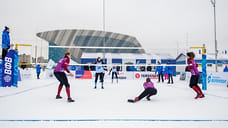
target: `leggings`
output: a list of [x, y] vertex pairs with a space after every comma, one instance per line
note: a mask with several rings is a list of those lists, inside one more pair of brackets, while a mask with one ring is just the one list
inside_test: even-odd
[[112, 78], [113, 80], [115, 74], [116, 78], [117, 79], [118, 79], [117, 72], [112, 72]]
[[158, 74], [158, 80], [160, 83], [160, 76], [162, 80], [163, 83], [164, 81], [162, 72], [161, 74]]
[[65, 87], [70, 87], [69, 82], [68, 84], [68, 80], [65, 73], [63, 72], [54, 72], [55, 77], [57, 78], [60, 83], [61, 86], [65, 85]]
[[104, 74], [105, 73], [96, 73], [95, 76], [95, 82], [97, 82], [98, 78], [99, 75], [100, 77], [100, 82], [103, 82]]
[[157, 94], [157, 90], [154, 88], [147, 88], [138, 96], [139, 100], [140, 100], [146, 96], [152, 95], [156, 95]]

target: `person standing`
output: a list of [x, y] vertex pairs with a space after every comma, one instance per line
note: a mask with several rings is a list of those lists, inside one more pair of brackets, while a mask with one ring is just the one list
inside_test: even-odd
[[162, 67], [159, 61], [158, 60], [158, 65], [159, 65], [161, 66], [157, 66], [156, 69], [155, 74], [158, 73], [158, 81], [159, 83], [161, 78], [163, 83], [164, 82], [163, 75], [163, 65]]
[[188, 66], [187, 69], [191, 72], [190, 85], [189, 83], [190, 88], [192, 88], [197, 94], [198, 95], [194, 98], [196, 99], [205, 97], [199, 86], [197, 85], [199, 78], [199, 72], [197, 68], [197, 64], [194, 59], [195, 55], [193, 52], [188, 52], [187, 55], [188, 62]]
[[2, 61], [4, 59], [7, 54], [9, 49], [10, 49], [10, 35], [9, 37], [10, 30], [6, 25], [5, 28], [2, 34]]
[[167, 81], [169, 77], [168, 76], [168, 66], [166, 66], [164, 72], [165, 81], [166, 79]]
[[54, 70], [54, 74], [57, 79], [58, 79], [60, 83], [58, 89], [57, 96], [56, 94], [56, 99], [62, 99], [62, 97], [60, 95], [63, 85], [65, 85], [67, 95], [68, 99], [68, 102], [73, 102], [75, 101], [71, 98], [70, 91], [70, 83], [69, 85], [67, 77], [66, 75], [64, 71], [64, 70], [69, 73], [69, 75], [73, 77], [73, 74], [69, 71], [67, 67], [70, 62], [71, 54], [69, 52], [65, 53], [65, 56], [61, 59], [59, 61], [57, 65]]
[[228, 68], [227, 65], [226, 65], [223, 71], [224, 72], [228, 72]]
[[37, 64], [36, 68], [37, 78], [38, 79], [40, 79], [40, 77], [39, 77], [41, 72], [41, 68], [40, 64]]
[[110, 72], [108, 73], [112, 72], [112, 82], [113, 84], [114, 74], [115, 76], [115, 77], [118, 84], [118, 73], [117, 68], [118, 67], [114, 66], [110, 69]]
[[149, 79], [151, 78], [147, 78], [146, 81], [147, 82], [144, 82], [143, 86], [145, 90], [137, 97], [133, 100], [129, 99], [128, 102], [136, 102], [144, 98], [145, 96], [147, 100], [150, 101], [150, 97], [153, 95], [156, 95], [157, 93], [157, 89], [155, 88], [153, 82]]
[[106, 70], [103, 66], [104, 62], [103, 61], [99, 56], [94, 64], [96, 65], [95, 68], [96, 73], [95, 74], [95, 84], [94, 89], [98, 88], [97, 87], [97, 83], [98, 77], [100, 78], [101, 86], [102, 89], [104, 89], [103, 83], [104, 81], [104, 70]]
[[[170, 80], [172, 85], [173, 83], [173, 67], [172, 66], [167, 66], [168, 76], [168, 84], [170, 84]], [[169, 65], [170, 63], [170, 61], [168, 61], [167, 64]]]

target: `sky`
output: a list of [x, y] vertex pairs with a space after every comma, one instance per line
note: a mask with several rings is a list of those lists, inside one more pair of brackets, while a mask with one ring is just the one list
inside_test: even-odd
[[[102, 30], [135, 36], [147, 52], [159, 52], [174, 53], [176, 54], [192, 46], [201, 46], [206, 43], [207, 52], [214, 52], [215, 43], [214, 42], [214, 18], [213, 7], [210, 0], [0, 0], [0, 15], [1, 19], [0, 24], [0, 29], [3, 30], [6, 25], [11, 29], [10, 37], [13, 43], [33, 44], [33, 47], [29, 48], [22, 48], [19, 52], [28, 51], [34, 55], [34, 46], [38, 45], [38, 55], [46, 56], [48, 43], [36, 37], [36, 33], [45, 31], [61, 29], [77, 29], [98, 30]], [[216, 0], [216, 17], [218, 50], [228, 49], [228, 0]], [[103, 11], [105, 15], [103, 17]]]

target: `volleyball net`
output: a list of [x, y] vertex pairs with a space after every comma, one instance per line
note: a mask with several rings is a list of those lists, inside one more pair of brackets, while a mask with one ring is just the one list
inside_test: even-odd
[[[178, 53], [172, 53], [173, 48], [171, 51], [163, 50], [168, 52], [164, 53], [161, 53], [162, 49], [152, 49], [146, 50], [150, 52], [147, 52], [143, 50], [145, 52], [139, 52], [136, 50], [141, 50], [144, 48], [140, 47], [98, 47], [76, 46], [49, 46], [49, 59], [53, 59], [55, 62], [62, 58], [64, 54], [64, 52], [70, 52], [72, 56], [70, 65], [73, 66], [80, 66], [82, 71], [83, 70], [94, 70], [95, 63], [97, 58], [99, 57], [103, 60], [104, 64], [101, 66], [104, 66], [108, 68], [108, 69], [113, 67], [114, 66], [118, 67], [120, 71], [131, 71], [131, 67], [133, 71], [151, 71], [156, 68], [155, 67], [159, 65], [162, 66], [186, 67], [186, 57], [184, 57], [185, 53], [180, 54], [183, 55], [179, 62], [175, 61], [178, 55]], [[120, 53], [118, 53], [118, 50], [124, 50]], [[123, 51], [127, 51], [126, 53], [122, 53]]]

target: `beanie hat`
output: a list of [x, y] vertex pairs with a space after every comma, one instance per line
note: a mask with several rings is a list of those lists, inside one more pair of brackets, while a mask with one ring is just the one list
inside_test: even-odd
[[10, 28], [6, 26], [5, 25], [5, 30], [8, 30]]

